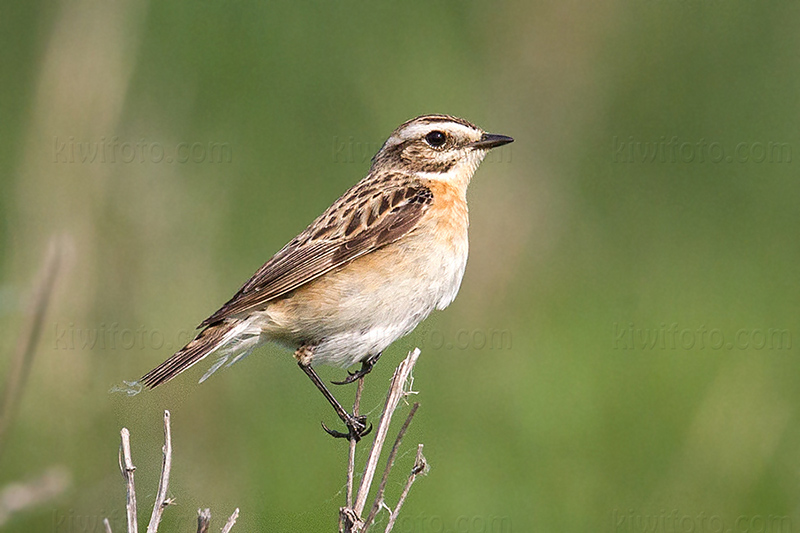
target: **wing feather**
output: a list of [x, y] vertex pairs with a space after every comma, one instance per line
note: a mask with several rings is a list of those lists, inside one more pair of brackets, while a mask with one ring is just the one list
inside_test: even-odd
[[235, 296], [199, 326], [207, 327], [227, 318], [262, 308], [271, 300], [278, 298], [331, 271], [401, 238], [414, 229], [433, 201], [433, 195], [426, 186], [409, 178], [399, 179], [395, 176], [388, 176], [381, 180], [364, 180], [352, 188], [305, 230], [262, 266]]

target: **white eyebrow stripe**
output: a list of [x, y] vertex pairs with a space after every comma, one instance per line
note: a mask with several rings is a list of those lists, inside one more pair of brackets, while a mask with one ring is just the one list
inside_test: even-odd
[[422, 137], [433, 131], [445, 131], [466, 137], [480, 133], [479, 129], [466, 126], [457, 122], [447, 121], [434, 121], [436, 122], [425, 123], [409, 124], [403, 128], [398, 132], [393, 133], [386, 141], [384, 147], [397, 145], [407, 140]]
[[464, 136], [474, 135], [478, 130], [453, 122], [435, 122], [429, 123], [412, 124], [407, 126], [401, 130], [400, 135], [394, 134], [387, 140], [386, 145], [391, 146], [401, 143], [409, 139], [421, 137], [432, 131], [445, 131], [463, 135]]

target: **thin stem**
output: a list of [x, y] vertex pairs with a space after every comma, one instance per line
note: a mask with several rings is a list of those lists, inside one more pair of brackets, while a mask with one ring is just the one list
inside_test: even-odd
[[366, 501], [377, 466], [380, 454], [386, 440], [390, 423], [401, 397], [405, 394], [405, 385], [420, 355], [420, 350], [416, 347], [401, 363], [395, 371], [387, 396], [384, 408], [367, 461], [353, 509], [356, 515], [360, 517], [364, 509]]
[[239, 508], [236, 508], [235, 510], [229, 518], [224, 527], [222, 528], [221, 533], [229, 533], [235, 524], [239, 514]]
[[414, 467], [413, 467], [406, 484], [401, 494], [397, 504], [391, 514], [384, 533], [391, 533], [397, 518], [409, 492], [415, 480], [418, 475], [427, 471], [429, 465], [427, 463], [422, 452], [423, 450], [423, 444], [419, 444]]
[[[349, 453], [347, 475], [347, 486], [346, 505], [348, 508], [352, 508], [353, 502], [353, 487], [355, 463], [355, 456], [357, 443], [357, 439], [351, 438], [349, 441]], [[354, 403], [353, 414], [354, 418], [359, 416], [360, 403], [362, 395], [364, 383], [364, 376], [361, 376], [358, 380]]]
[[419, 402], [415, 402], [410, 410], [404, 423], [399, 432], [388, 457], [381, 481], [371, 510], [364, 524], [363, 531], [367, 531], [375, 518], [384, 500], [385, 488], [402, 440], [419, 406]]
[[198, 520], [197, 533], [208, 533], [210, 525], [211, 514], [210, 509], [206, 508], [207, 509], [198, 509]]
[[134, 482], [134, 475], [135, 467], [132, 462], [130, 442], [130, 434], [128, 428], [122, 428], [121, 435], [120, 468], [125, 479], [127, 487], [127, 492], [126, 505], [127, 515], [128, 533], [137, 533], [138, 529], [137, 524], [137, 519], [136, 498]]
[[167, 497], [171, 467], [172, 449], [170, 419], [170, 411], [164, 410], [164, 431], [165, 443], [162, 449], [163, 455], [162, 467], [157, 494], [147, 531], [147, 533], [156, 533], [164, 510], [172, 502]]
[[[163, 510], [173, 502], [172, 498], [167, 498], [171, 468], [172, 450], [171, 427], [171, 416], [169, 410], [164, 410], [164, 432], [165, 442], [162, 448], [163, 456], [162, 469], [152, 515], [146, 533], [156, 533], [161, 521]], [[137, 511], [134, 481], [134, 472], [136, 468], [133, 464], [131, 455], [130, 434], [128, 428], [121, 428], [121, 444], [119, 454], [119, 465], [127, 487], [127, 499], [126, 503], [127, 515], [127, 533], [137, 533]], [[197, 528], [197, 533], [209, 533], [211, 514], [209, 509], [198, 509]], [[236, 508], [222, 529], [220, 533], [230, 533], [239, 515], [239, 508]], [[112, 533], [109, 521], [106, 517], [103, 522], [105, 533]]]

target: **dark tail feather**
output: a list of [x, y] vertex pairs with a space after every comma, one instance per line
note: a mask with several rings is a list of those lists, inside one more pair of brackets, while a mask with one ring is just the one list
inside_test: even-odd
[[152, 388], [167, 382], [201, 360], [218, 347], [228, 332], [235, 326], [235, 321], [219, 323], [208, 327], [199, 333], [198, 336], [160, 365], [143, 376], [141, 380], [147, 387]]

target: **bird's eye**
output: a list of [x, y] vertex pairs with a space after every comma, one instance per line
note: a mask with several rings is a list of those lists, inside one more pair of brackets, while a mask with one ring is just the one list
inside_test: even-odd
[[443, 132], [439, 131], [432, 131], [425, 136], [426, 142], [431, 146], [435, 148], [440, 148], [445, 144], [446, 140], [446, 136]]

